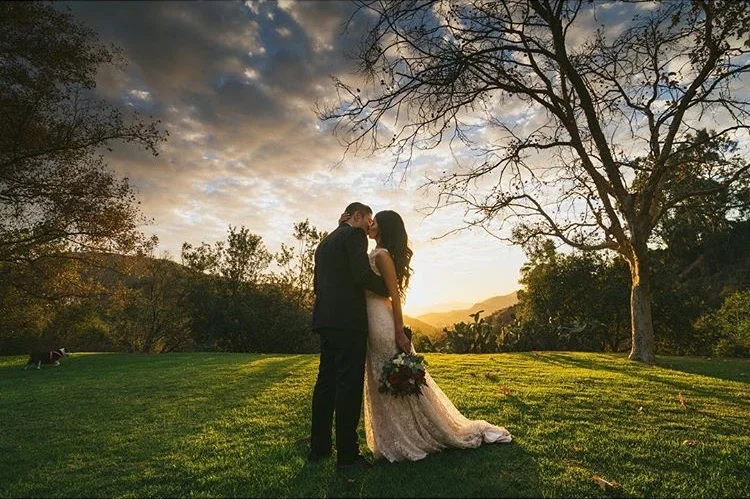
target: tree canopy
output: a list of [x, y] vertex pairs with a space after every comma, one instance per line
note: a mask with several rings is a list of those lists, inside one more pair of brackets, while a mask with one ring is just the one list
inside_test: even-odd
[[3, 111], [0, 115], [0, 261], [15, 265], [35, 264], [47, 256], [80, 250], [129, 252], [145, 240], [136, 228], [145, 220], [138, 207], [138, 201], [127, 179], [119, 177], [109, 169], [104, 154], [114, 143], [133, 143], [156, 155], [159, 143], [168, 135], [157, 122], [137, 115], [125, 116], [116, 105], [94, 96], [97, 71], [105, 65], [121, 65], [125, 62], [119, 50], [101, 43], [94, 32], [48, 2], [3, 2], [0, 6], [0, 107]]
[[[427, 181], [437, 192], [436, 208], [458, 204], [466, 209], [466, 225], [496, 230], [512, 224], [511, 240], [519, 244], [535, 237], [553, 237], [581, 250], [613, 249], [627, 261], [631, 274], [631, 358], [653, 364], [654, 352], [648, 248], [654, 229], [669, 211], [699, 197], [716, 195], [749, 176], [750, 165], [731, 150], [717, 148], [711, 163], [701, 174], [705, 181], [669, 197], [662, 195], [666, 185], [679, 179], [678, 160], [703, 141], [720, 141], [748, 130], [748, 100], [736, 83], [750, 71], [750, 10], [745, 2], [722, 0], [665, 1], [654, 4], [623, 2], [631, 17], [626, 22], [591, 28], [602, 12], [598, 3], [569, 0], [507, 0], [503, 2], [430, 0], [362, 1], [356, 15], [373, 20], [356, 54], [366, 87], [334, 78], [340, 101], [319, 108], [320, 118], [332, 121], [347, 150], [390, 149], [396, 153], [396, 166], [410, 164], [415, 150], [434, 148], [447, 141], [460, 162]], [[711, 117], [711, 133], [696, 141], [697, 133]]]

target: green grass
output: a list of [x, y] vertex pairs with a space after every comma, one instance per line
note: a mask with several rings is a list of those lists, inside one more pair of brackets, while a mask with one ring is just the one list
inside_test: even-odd
[[[420, 461], [396, 464], [378, 463], [371, 470], [337, 474], [334, 459], [311, 465], [305, 462], [306, 444], [298, 442], [308, 435], [311, 394], [318, 363], [317, 355], [195, 354], [162, 355], [74, 354], [58, 368], [23, 371], [23, 357], [0, 357], [0, 497], [209, 496], [527, 497], [613, 496], [636, 497], [750, 497], [750, 361], [660, 357], [657, 367], [642, 366], [618, 355], [546, 352], [484, 355], [427, 355], [433, 377], [465, 415], [506, 426], [515, 436], [510, 445], [488, 445], [472, 450], [447, 450]], [[621, 483], [621, 488], [603, 491], [590, 479], [594, 476]], [[695, 447], [682, 444], [686, 440], [697, 441]], [[680, 391], [688, 406], [679, 404]], [[501, 384], [512, 391], [503, 394]]]

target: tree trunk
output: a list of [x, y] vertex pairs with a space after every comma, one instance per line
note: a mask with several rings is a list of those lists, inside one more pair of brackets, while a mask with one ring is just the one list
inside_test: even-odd
[[631, 325], [632, 343], [629, 359], [639, 361], [651, 365], [655, 364], [654, 343], [654, 337], [651, 305], [650, 270], [646, 262], [646, 250], [645, 246], [630, 262], [631, 274]]

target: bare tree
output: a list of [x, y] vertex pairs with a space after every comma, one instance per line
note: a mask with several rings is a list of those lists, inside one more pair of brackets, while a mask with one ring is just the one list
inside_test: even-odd
[[629, 263], [632, 278], [631, 301], [632, 359], [651, 364], [655, 362], [647, 245], [657, 222], [668, 212], [693, 197], [717, 194], [748, 175], [748, 165], [736, 156], [724, 155], [706, 170], [716, 186], [665, 197], [663, 187], [676, 176], [675, 153], [683, 154], [699, 128], [712, 128], [707, 141], [748, 131], [748, 102], [737, 85], [750, 69], [748, 61], [750, 9], [747, 1], [709, 0], [647, 2], [633, 1], [618, 4], [632, 15], [625, 24], [591, 26], [605, 13], [600, 3], [569, 0], [394, 0], [361, 1], [354, 15], [372, 21], [356, 55], [366, 84], [360, 88], [334, 77], [339, 99], [335, 104], [318, 106], [319, 118], [332, 121], [347, 151], [390, 149], [395, 153], [394, 169], [409, 166], [415, 151], [448, 144], [458, 161], [452, 169], [428, 178], [427, 186], [437, 190], [436, 209], [456, 204], [465, 208], [466, 224], [496, 231], [512, 221], [512, 242], [522, 242], [535, 237], [554, 237], [579, 250], [615, 250]]

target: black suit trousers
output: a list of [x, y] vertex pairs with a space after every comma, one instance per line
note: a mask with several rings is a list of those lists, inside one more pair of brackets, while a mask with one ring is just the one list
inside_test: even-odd
[[335, 412], [337, 459], [339, 463], [349, 463], [359, 454], [357, 430], [362, 406], [364, 382], [364, 371], [367, 343], [367, 336], [365, 332], [333, 328], [319, 329], [321, 341], [319, 371], [313, 394], [312, 411], [311, 452], [322, 455], [330, 452], [332, 445], [332, 431], [333, 417]]

